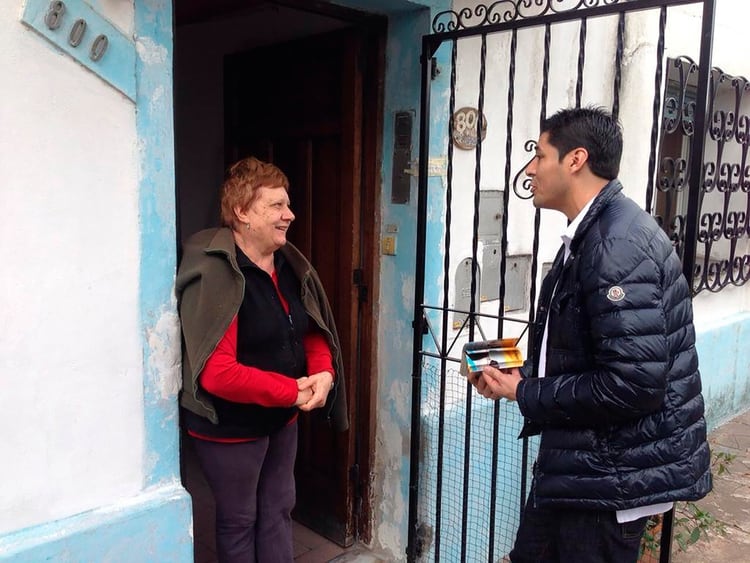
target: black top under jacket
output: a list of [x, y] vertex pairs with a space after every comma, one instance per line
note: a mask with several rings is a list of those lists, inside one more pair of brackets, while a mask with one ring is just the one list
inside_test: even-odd
[[[267, 371], [272, 371], [296, 379], [306, 376], [306, 360], [303, 339], [308, 330], [309, 320], [300, 298], [300, 283], [280, 253], [275, 253], [274, 260], [280, 291], [289, 306], [289, 314], [284, 310], [271, 276], [253, 263], [237, 246], [237, 262], [245, 279], [244, 298], [238, 314], [237, 359], [240, 363]], [[217, 426], [204, 418], [186, 411], [185, 416], [186, 427], [197, 434], [218, 438], [255, 438], [269, 435], [286, 425], [297, 412], [297, 407], [265, 407], [260, 405], [234, 402], [215, 396], [211, 396], [220, 421]]]

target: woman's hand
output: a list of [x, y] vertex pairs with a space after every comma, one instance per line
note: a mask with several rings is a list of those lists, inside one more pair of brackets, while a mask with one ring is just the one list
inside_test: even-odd
[[298, 382], [298, 394], [294, 406], [300, 406], [310, 401], [313, 396], [313, 390], [307, 387], [300, 389], [300, 381], [308, 378], [301, 378]]
[[301, 410], [306, 411], [310, 411], [325, 405], [328, 394], [333, 387], [333, 375], [327, 371], [323, 371], [297, 380], [298, 388], [299, 392], [308, 391], [311, 395], [310, 399], [304, 403], [298, 405]]

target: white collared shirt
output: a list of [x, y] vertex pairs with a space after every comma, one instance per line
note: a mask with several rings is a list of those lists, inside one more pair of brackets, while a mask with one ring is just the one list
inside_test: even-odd
[[[568, 225], [561, 236], [565, 249], [563, 265], [570, 255], [570, 245], [578, 227], [588, 211], [595, 198], [591, 198], [572, 221]], [[544, 377], [546, 373], [546, 356], [549, 318], [549, 312], [548, 312], [543, 335], [538, 372], [538, 377]], [[552, 293], [553, 297], [556, 290], [556, 284]]]

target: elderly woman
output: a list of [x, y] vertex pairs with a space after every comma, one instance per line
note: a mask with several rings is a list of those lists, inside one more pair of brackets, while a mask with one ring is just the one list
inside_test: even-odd
[[251, 157], [233, 164], [222, 187], [221, 208], [223, 228], [201, 231], [186, 241], [176, 283], [184, 345], [182, 406], [183, 424], [194, 442], [199, 461], [216, 500], [216, 534], [218, 558], [222, 562], [291, 562], [293, 558], [291, 511], [295, 503], [294, 463], [296, 455], [298, 410], [307, 411], [324, 407], [338, 429], [347, 428], [340, 348], [330, 307], [315, 269], [287, 239], [287, 232], [295, 217], [290, 208], [287, 177], [278, 167]]

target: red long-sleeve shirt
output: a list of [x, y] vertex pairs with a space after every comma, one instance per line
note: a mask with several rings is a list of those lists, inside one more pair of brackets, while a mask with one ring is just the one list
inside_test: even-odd
[[[268, 407], [288, 407], [295, 404], [298, 393], [296, 380], [281, 374], [241, 364], [237, 359], [237, 317], [235, 316], [228, 329], [207, 361], [205, 366], [199, 377], [200, 384], [209, 393], [233, 402], [252, 403]], [[333, 372], [331, 351], [323, 335], [318, 332], [309, 332], [303, 340], [307, 363], [307, 373], [310, 375], [325, 371]]]
[[[298, 395], [297, 380], [281, 374], [242, 364], [237, 360], [237, 339], [238, 321], [236, 315], [227, 330], [208, 359], [199, 377], [199, 383], [208, 392], [218, 397], [234, 402], [258, 404], [267, 407], [288, 407], [294, 405]], [[315, 329], [305, 335], [303, 339], [308, 376], [328, 370], [335, 378], [331, 350], [324, 336]], [[276, 271], [271, 276], [284, 311], [289, 313], [288, 304], [279, 290]], [[191, 436], [214, 441], [227, 442], [248, 441], [245, 439], [222, 439], [204, 436], [190, 431]]]

